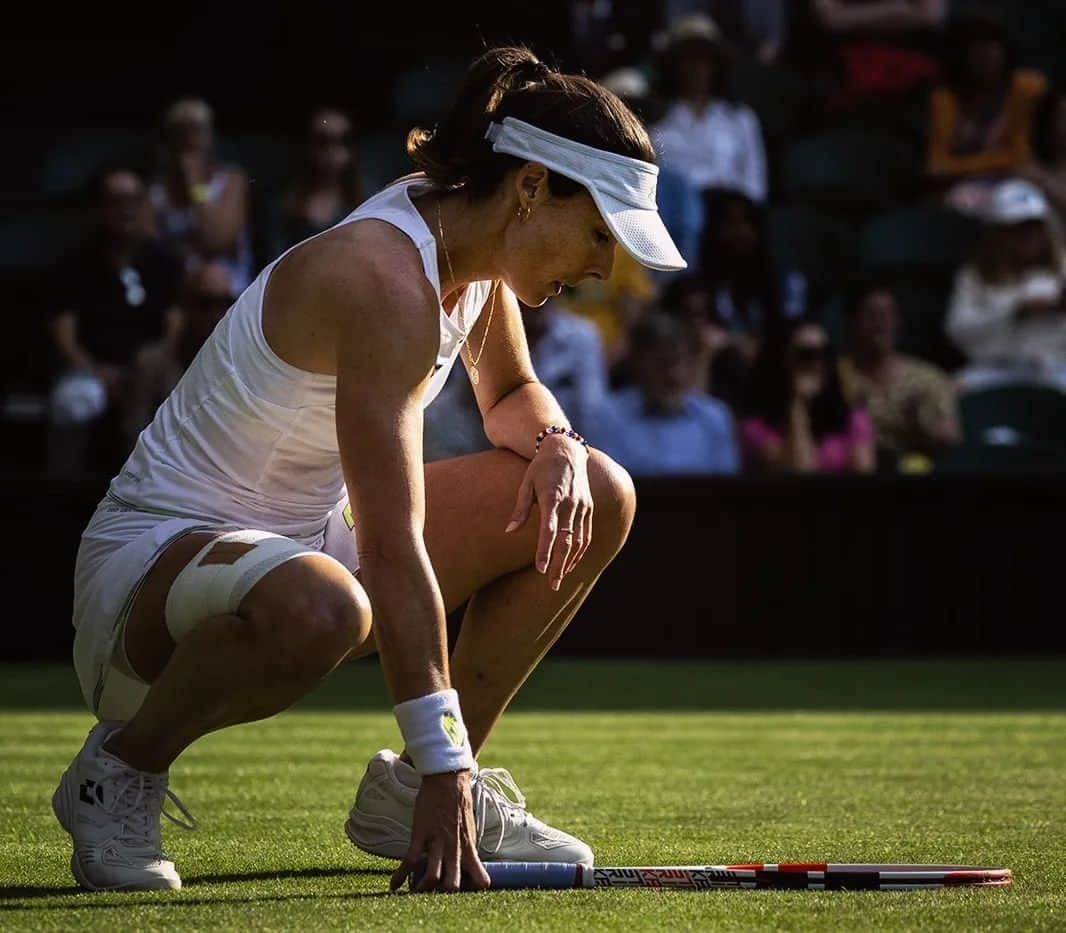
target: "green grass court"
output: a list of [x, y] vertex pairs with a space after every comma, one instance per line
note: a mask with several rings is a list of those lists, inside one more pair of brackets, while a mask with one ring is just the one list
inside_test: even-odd
[[1010, 866], [1016, 874], [1013, 888], [918, 892], [622, 891], [504, 892], [451, 896], [388, 896], [390, 864], [353, 850], [341, 828], [368, 756], [398, 741], [380, 671], [372, 661], [347, 666], [292, 712], [209, 736], [185, 754], [172, 771], [171, 784], [201, 823], [195, 834], [164, 823], [164, 845], [185, 878], [179, 894], [80, 894], [68, 872], [69, 843], [48, 809], [53, 786], [92, 724], [67, 667], [0, 666], [0, 801], [0, 927], [7, 929], [146, 929], [150, 928], [522, 930], [542, 929], [1049, 930], [1066, 928], [1066, 660], [670, 663], [550, 661], [536, 672], [494, 735], [481, 763], [510, 768], [536, 815], [587, 840], [602, 865], [764, 861], [948, 862]]

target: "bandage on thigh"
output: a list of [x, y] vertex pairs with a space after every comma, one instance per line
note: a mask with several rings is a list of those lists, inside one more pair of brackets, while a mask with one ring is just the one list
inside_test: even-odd
[[165, 607], [165, 621], [172, 638], [178, 643], [195, 626], [210, 617], [235, 613], [252, 587], [268, 573], [286, 561], [304, 554], [316, 554], [320, 552], [280, 535], [262, 531], [242, 530], [222, 534], [204, 546], [176, 577], [168, 594]]

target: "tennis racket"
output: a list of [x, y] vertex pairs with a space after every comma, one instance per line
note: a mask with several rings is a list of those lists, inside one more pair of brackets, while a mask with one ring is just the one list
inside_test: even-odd
[[[735, 889], [876, 890], [914, 890], [964, 886], [996, 887], [1012, 884], [1013, 877], [1010, 869], [951, 865], [837, 863], [800, 863], [638, 867], [590, 867], [577, 864], [521, 862], [485, 862], [484, 866], [495, 889], [644, 888], [694, 890]], [[412, 890], [421, 878], [421, 873], [411, 875], [410, 881]]]

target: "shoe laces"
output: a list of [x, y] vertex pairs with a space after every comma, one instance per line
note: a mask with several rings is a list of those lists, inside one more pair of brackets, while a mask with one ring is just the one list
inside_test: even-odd
[[[110, 804], [105, 810], [121, 824], [123, 830], [115, 837], [125, 845], [133, 847], [154, 847], [152, 837], [157, 825], [157, 820], [160, 813], [173, 823], [189, 831], [196, 830], [197, 822], [185, 805], [167, 786], [166, 776], [130, 770], [115, 778], [117, 785]], [[187, 822], [169, 813], [164, 806], [167, 799], [172, 800]]]
[[479, 849], [487, 828], [487, 815], [490, 809], [496, 813], [499, 827], [499, 835], [491, 851], [493, 855], [501, 849], [509, 823], [518, 823], [524, 826], [528, 820], [525, 798], [508, 770], [503, 768], [482, 768], [474, 775], [472, 783], [477, 841]]

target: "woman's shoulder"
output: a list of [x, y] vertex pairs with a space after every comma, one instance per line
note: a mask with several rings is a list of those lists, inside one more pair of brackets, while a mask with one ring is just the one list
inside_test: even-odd
[[424, 273], [420, 254], [413, 241], [394, 225], [377, 218], [369, 217], [356, 222], [341, 224], [297, 246], [293, 252], [273, 273], [271, 279], [272, 291], [277, 281], [280, 292], [299, 283], [300, 292], [308, 287], [325, 302], [337, 307], [351, 309], [364, 305], [378, 312], [384, 307], [429, 305], [436, 307], [434, 288]]

